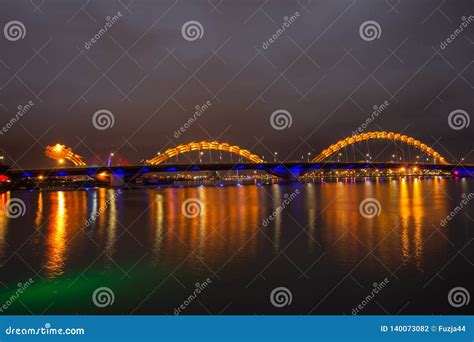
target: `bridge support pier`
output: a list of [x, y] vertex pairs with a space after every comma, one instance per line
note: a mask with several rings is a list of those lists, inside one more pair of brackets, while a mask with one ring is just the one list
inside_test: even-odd
[[125, 184], [125, 178], [123, 173], [116, 173], [112, 172], [110, 176], [110, 185], [113, 187], [123, 187]]
[[298, 180], [300, 176], [300, 171], [299, 169], [297, 170], [290, 170], [285, 178], [289, 181], [298, 181]]
[[278, 177], [283, 179], [287, 181], [298, 181], [299, 178], [302, 173], [300, 168], [285, 168], [280, 166], [275, 169], [273, 169], [267, 170], [267, 172]]
[[453, 175], [458, 176], [474, 177], [474, 166], [468, 165], [465, 166], [453, 168]]

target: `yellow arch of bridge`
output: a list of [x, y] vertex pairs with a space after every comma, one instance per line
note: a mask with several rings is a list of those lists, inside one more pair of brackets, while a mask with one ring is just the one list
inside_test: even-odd
[[381, 131], [377, 131], [373, 132], [368, 132], [353, 136], [347, 137], [330, 146], [324, 150], [311, 161], [316, 162], [320, 162], [337, 152], [343, 148], [361, 141], [376, 139], [384, 139], [394, 141], [398, 141], [413, 146], [432, 157], [436, 159], [442, 164], [448, 164], [445, 158], [443, 157], [437, 152], [427, 145], [418, 140], [403, 134]]
[[264, 162], [261, 158], [247, 150], [235, 145], [231, 145], [227, 143], [222, 143], [215, 141], [202, 141], [200, 142], [193, 142], [186, 144], [182, 144], [158, 154], [151, 159], [146, 161], [147, 164], [152, 165], [157, 165], [162, 163], [168, 159], [183, 153], [188, 153], [194, 151], [211, 150], [228, 152], [242, 157], [252, 162], [257, 163], [262, 163]]

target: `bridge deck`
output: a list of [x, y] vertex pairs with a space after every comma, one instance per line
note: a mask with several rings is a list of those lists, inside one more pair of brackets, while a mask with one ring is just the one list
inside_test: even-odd
[[4, 169], [2, 173], [11, 178], [25, 178], [42, 176], [47, 177], [76, 176], [85, 175], [94, 176], [104, 172], [108, 173], [121, 174], [124, 176], [135, 176], [148, 173], [157, 172], [220, 171], [241, 170], [260, 170], [275, 173], [281, 173], [292, 172], [305, 173], [314, 170], [343, 169], [397, 169], [404, 167], [408, 169], [416, 167], [421, 170], [435, 170], [464, 173], [467, 172], [472, 174], [474, 171], [474, 164], [457, 165], [453, 164], [411, 164], [394, 162], [384, 163], [376, 163], [356, 162], [352, 163], [344, 162], [307, 163], [293, 162], [287, 162], [283, 163], [255, 163], [221, 164], [217, 163], [209, 164], [181, 164], [167, 165], [163, 164], [150, 166], [146, 165], [102, 167], [100, 166], [55, 168], [19, 170]]

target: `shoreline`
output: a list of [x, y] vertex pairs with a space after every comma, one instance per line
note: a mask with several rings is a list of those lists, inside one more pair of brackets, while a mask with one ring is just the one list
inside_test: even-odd
[[424, 180], [443, 179], [462, 179], [471, 177], [463, 177], [447, 175], [428, 176], [410, 175], [402, 176], [378, 176], [356, 177], [326, 177], [306, 179], [301, 179], [297, 181], [279, 180], [275, 179], [259, 180], [255, 179], [251, 180], [243, 180], [239, 181], [233, 180], [218, 180], [195, 182], [197, 181], [181, 181], [160, 183], [144, 184], [132, 184], [120, 187], [116, 187], [100, 184], [91, 184], [87, 186], [48, 186], [16, 187], [0, 186], [0, 193], [11, 191], [88, 191], [96, 189], [123, 189], [130, 190], [147, 189], [188, 188], [202, 187], [253, 186], [265, 186], [278, 184], [283, 185], [283, 184], [298, 183], [302, 185], [307, 184], [345, 183], [349, 184], [358, 183], [375, 182]]

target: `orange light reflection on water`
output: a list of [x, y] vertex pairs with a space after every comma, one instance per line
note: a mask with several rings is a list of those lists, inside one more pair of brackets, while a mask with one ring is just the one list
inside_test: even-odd
[[[35, 193], [28, 214], [37, 231], [28, 243], [41, 257], [41, 264], [50, 278], [64, 274], [68, 258], [72, 260], [87, 247], [93, 246], [105, 252], [109, 262], [117, 256], [126, 256], [123, 247], [117, 248], [117, 240], [121, 237], [131, 239], [117, 220], [119, 215], [124, 216], [137, 213], [131, 221], [130, 233], [137, 237], [143, 248], [149, 248], [155, 262], [166, 259], [187, 262], [200, 269], [216, 269], [239, 258], [251, 261], [258, 258], [261, 246], [270, 245], [273, 253], [279, 253], [290, 233], [295, 231], [290, 214], [297, 218], [304, 217], [308, 245], [300, 253], [311, 253], [321, 246], [327, 246], [326, 252], [339, 264], [353, 265], [361, 255], [372, 254], [368, 260], [376, 259], [375, 265], [394, 270], [402, 264], [411, 262], [421, 271], [428, 266], [424, 243], [451, 208], [446, 192], [447, 180], [436, 178], [432, 180], [404, 179], [357, 183], [337, 183], [309, 184], [304, 186], [303, 195], [283, 211], [276, 210], [284, 199], [285, 194], [295, 190], [277, 185], [262, 188], [253, 186], [177, 188], [147, 190], [147, 197], [135, 207], [134, 197], [143, 194], [127, 193], [130, 206], [122, 209], [112, 189], [99, 189], [93, 192], [79, 191], [56, 191]], [[358, 210], [361, 200], [372, 196], [381, 202], [381, 214], [371, 219], [363, 217]], [[0, 215], [0, 258], [6, 254], [11, 220], [6, 215]], [[182, 214], [182, 204], [192, 197], [202, 202], [201, 214], [192, 219]], [[437, 234], [430, 242], [430, 247], [442, 253], [446, 248], [446, 241]], [[0, 195], [0, 211], [4, 210], [5, 204], [11, 195], [7, 192]], [[267, 228], [262, 226], [263, 220], [273, 212], [277, 213]], [[85, 228], [86, 220], [97, 215], [96, 220]], [[296, 212], [299, 200], [304, 210]], [[460, 183], [459, 188], [466, 189], [466, 183]]]
[[3, 260], [4, 257], [6, 252], [7, 244], [6, 240], [7, 236], [7, 232], [8, 222], [9, 218], [5, 215], [2, 213], [4, 213], [6, 208], [5, 207], [6, 203], [10, 197], [10, 192], [5, 192], [7, 193], [1, 193], [0, 196], [0, 214], [0, 228], [0, 260]]
[[[150, 207], [149, 214], [150, 221], [154, 226], [153, 249], [154, 259], [158, 260], [161, 255], [173, 256], [177, 259], [184, 260], [201, 268], [207, 268], [206, 264], [211, 263], [217, 265], [228, 259], [229, 255], [240, 249], [245, 243], [245, 249], [249, 258], [256, 255], [257, 236], [253, 236], [257, 228], [261, 223], [259, 212], [259, 194], [256, 187], [245, 186], [241, 187], [168, 189], [164, 191], [158, 191], [154, 196], [155, 200]], [[201, 214], [192, 218], [187, 217], [182, 214], [182, 205], [184, 201], [191, 198], [195, 198], [202, 202]]]
[[52, 278], [61, 275], [64, 271], [67, 237], [66, 225], [67, 217], [66, 197], [64, 191], [59, 191], [51, 194], [52, 196], [50, 206], [51, 204], [52, 217], [48, 229], [49, 229], [47, 241], [47, 262], [45, 267], [48, 277]]

